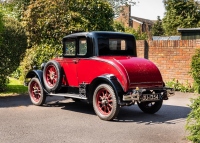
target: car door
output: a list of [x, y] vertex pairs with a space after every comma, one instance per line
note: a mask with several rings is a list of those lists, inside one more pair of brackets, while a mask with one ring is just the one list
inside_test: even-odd
[[[79, 80], [77, 69], [78, 69], [78, 65], [80, 61], [80, 60], [84, 59], [87, 52], [87, 41], [85, 37], [78, 37], [80, 38], [68, 39], [65, 41], [64, 42], [64, 57], [67, 57], [63, 59], [62, 67], [63, 67], [67, 82], [67, 83], [69, 86], [78, 87], [79, 85]], [[81, 70], [80, 68], [79, 70]]]
[[78, 87], [78, 83], [77, 70], [77, 65], [78, 61], [76, 56], [77, 48], [77, 42], [76, 38], [69, 38], [71, 39], [66, 39], [64, 42], [64, 46], [63, 44], [64, 50], [63, 48], [64, 52], [63, 55], [64, 57], [62, 61], [62, 65], [64, 73], [67, 83], [68, 86], [77, 87]]

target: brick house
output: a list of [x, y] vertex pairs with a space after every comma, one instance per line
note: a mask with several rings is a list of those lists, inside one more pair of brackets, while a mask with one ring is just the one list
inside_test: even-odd
[[122, 6], [122, 12], [118, 15], [120, 16], [115, 19], [115, 20], [120, 22], [124, 24], [124, 26], [128, 27], [132, 27], [136, 30], [138, 30], [140, 27], [141, 32], [149, 32], [151, 29], [154, 23], [152, 20], [150, 20], [146, 19], [133, 16], [131, 16], [131, 6], [129, 5], [127, 6]]

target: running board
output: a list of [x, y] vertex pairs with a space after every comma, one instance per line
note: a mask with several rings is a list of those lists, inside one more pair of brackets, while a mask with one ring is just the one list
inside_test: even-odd
[[51, 93], [47, 95], [52, 96], [60, 96], [72, 98], [82, 99], [86, 100], [87, 98], [85, 96], [81, 96], [78, 94], [70, 94], [58, 93], [54, 94], [56, 93]]

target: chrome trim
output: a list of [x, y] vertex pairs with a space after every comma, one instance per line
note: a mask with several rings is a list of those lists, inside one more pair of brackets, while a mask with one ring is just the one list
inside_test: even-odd
[[[138, 88], [127, 93], [123, 95], [123, 101], [130, 101], [134, 102], [137, 101], [141, 102], [152, 101], [167, 100], [168, 98], [169, 97], [175, 95], [175, 92], [173, 88], [163, 87], [161, 88], [154, 88], [140, 89]], [[150, 99], [151, 98], [147, 99], [143, 97], [146, 95], [147, 95], [151, 96], [152, 94], [152, 97], [157, 95], [161, 98], [159, 99], [152, 99], [154, 98]], [[146, 91], [151, 92], [149, 93], [145, 93]]]
[[56, 93], [51, 93], [47, 95], [52, 96], [60, 96], [72, 98], [83, 99], [88, 99], [85, 97], [81, 96], [78, 94], [68, 94], [58, 93], [54, 94]]

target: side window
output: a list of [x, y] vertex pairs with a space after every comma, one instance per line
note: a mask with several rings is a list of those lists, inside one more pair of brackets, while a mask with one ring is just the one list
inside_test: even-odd
[[75, 56], [76, 50], [76, 41], [74, 40], [68, 40], [70, 41], [65, 41], [65, 56]]
[[82, 38], [80, 39], [79, 40], [79, 50], [78, 55], [83, 55], [81, 56], [86, 55], [87, 51], [87, 43], [86, 38]]

